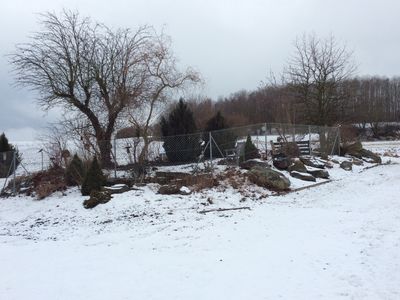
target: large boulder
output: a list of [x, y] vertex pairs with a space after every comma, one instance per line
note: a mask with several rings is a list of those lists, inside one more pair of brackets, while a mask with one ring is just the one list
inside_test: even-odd
[[177, 184], [170, 184], [166, 185], [163, 185], [159, 187], [158, 193], [164, 195], [171, 195], [176, 194], [183, 195], [187, 195], [191, 194], [191, 190], [188, 188], [184, 186]]
[[311, 167], [320, 169], [324, 169], [325, 168], [325, 164], [318, 160], [312, 157], [308, 156], [309, 157], [303, 156], [299, 158], [304, 165]]
[[110, 193], [107, 191], [99, 191], [93, 190], [90, 195], [90, 198], [84, 201], [83, 204], [84, 208], [88, 209], [93, 208], [98, 205], [100, 204], [104, 204], [110, 201], [112, 197]]
[[341, 168], [347, 171], [351, 171], [352, 169], [352, 163], [349, 161], [343, 161], [340, 165]]
[[125, 184], [116, 184], [110, 187], [104, 187], [104, 190], [109, 192], [111, 194], [118, 194], [126, 192], [130, 190], [129, 186]]
[[269, 167], [269, 166], [268, 162], [260, 160], [261, 159], [251, 159], [244, 161], [240, 163], [240, 167], [247, 170], [253, 169], [252, 168], [257, 166], [264, 167]]
[[274, 156], [273, 159], [273, 164], [277, 169], [282, 170], [287, 170], [288, 168], [292, 163], [290, 157], [289, 157], [284, 154], [280, 153], [280, 154]]
[[308, 169], [307, 172], [308, 173], [312, 175], [312, 176], [316, 178], [329, 179], [329, 175], [328, 171], [320, 169]]
[[361, 142], [355, 142], [353, 143], [348, 143], [343, 145], [342, 147], [342, 151], [341, 153], [345, 155], [346, 154], [357, 158], [366, 160], [368, 162], [376, 163], [380, 164], [382, 161], [380, 156], [374, 153], [373, 152], [363, 148]]
[[354, 156], [358, 158], [362, 158], [361, 157], [359, 152], [363, 149], [362, 143], [358, 141], [356, 142], [348, 143], [344, 143], [341, 148], [341, 154], [343, 155], [348, 154], [352, 156]]
[[289, 173], [290, 172], [294, 172], [293, 171], [305, 173], [307, 172], [307, 168], [305, 166], [299, 159], [295, 159], [292, 163], [288, 168]]
[[179, 194], [181, 186], [176, 184], [167, 184], [169, 185], [164, 185], [160, 186], [160, 187], [158, 191], [159, 194], [168, 195], [175, 194]]
[[293, 171], [289, 173], [291, 174], [290, 175], [295, 178], [305, 181], [311, 181], [315, 182], [316, 181], [315, 177], [310, 174], [301, 172]]
[[371, 160], [371, 162], [379, 164], [383, 163], [382, 162], [381, 157], [371, 151], [370, 151], [366, 149], [361, 149], [360, 153], [363, 158], [367, 158]]
[[290, 186], [290, 180], [281, 173], [277, 171], [267, 168], [256, 166], [249, 171], [248, 176], [250, 181], [257, 185], [277, 191], [281, 191], [288, 190]]

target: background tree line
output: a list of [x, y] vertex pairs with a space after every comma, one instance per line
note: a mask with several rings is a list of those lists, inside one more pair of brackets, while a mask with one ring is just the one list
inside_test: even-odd
[[[333, 37], [321, 38], [314, 35], [303, 35], [294, 42], [293, 54], [284, 68], [279, 81], [273, 80], [253, 92], [240, 91], [217, 101], [199, 98], [187, 99], [187, 105], [181, 101], [175, 116], [168, 116], [176, 107], [172, 101], [177, 95], [177, 91], [201, 81], [199, 74], [190, 68], [183, 70], [178, 68], [169, 37], [162, 32], [158, 34], [152, 27], [143, 26], [133, 30], [126, 28], [113, 29], [81, 16], [76, 12], [64, 11], [60, 14], [46, 13], [40, 16], [41, 30], [33, 34], [28, 43], [18, 45], [9, 60], [13, 66], [17, 83], [37, 91], [39, 104], [45, 111], [55, 107], [61, 108], [64, 119], [60, 124], [62, 135], [78, 142], [91, 155], [97, 156], [103, 166], [112, 166], [112, 140], [120, 129], [129, 126], [133, 130], [128, 135], [143, 141], [139, 161], [146, 161], [149, 144], [154, 136], [167, 136], [220, 129], [215, 127], [228, 127], [267, 122], [274, 123], [306, 124], [324, 126], [347, 123], [371, 124], [377, 133], [380, 122], [400, 121], [399, 78], [355, 77], [356, 69], [351, 52]], [[191, 141], [187, 151], [198, 148], [195, 142]], [[171, 149], [175, 147], [166, 142], [164, 146]], [[188, 116], [186, 122], [176, 120]], [[213, 115], [220, 120], [209, 120]], [[326, 135], [320, 134], [322, 143]], [[188, 126], [192, 118], [195, 124]], [[220, 140], [231, 140], [224, 137]]]
[[[278, 86], [269, 84], [254, 91], [241, 91], [215, 101], [209, 98], [197, 99], [188, 99], [199, 128], [204, 128], [208, 117], [220, 111], [228, 121], [230, 126], [240, 126], [257, 123], [277, 123], [308, 124], [306, 112], [303, 104], [299, 103], [287, 83]], [[357, 77], [344, 81], [342, 87], [348, 95], [346, 102], [342, 103], [327, 125], [344, 124], [358, 124], [362, 127], [368, 126], [377, 127], [376, 123], [387, 122], [400, 122], [400, 77], [389, 78], [373, 76], [371, 77]]]

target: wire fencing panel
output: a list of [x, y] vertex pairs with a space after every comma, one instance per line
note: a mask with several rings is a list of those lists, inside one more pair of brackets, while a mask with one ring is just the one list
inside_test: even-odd
[[129, 165], [142, 164], [154, 165], [161, 164], [190, 164], [216, 160], [222, 158], [228, 158], [233, 155], [237, 157], [243, 155], [245, 141], [249, 136], [262, 158], [271, 158], [274, 143], [297, 143], [304, 142], [309, 145], [309, 154], [314, 155], [330, 155], [339, 153], [340, 145], [340, 132], [338, 127], [327, 127], [303, 125], [267, 123], [256, 124], [214, 131], [172, 136], [156, 137], [158, 136], [125, 138], [113, 140], [113, 148], [114, 162], [119, 169]]

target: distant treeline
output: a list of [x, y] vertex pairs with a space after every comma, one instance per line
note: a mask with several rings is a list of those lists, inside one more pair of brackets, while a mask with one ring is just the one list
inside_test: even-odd
[[[196, 99], [188, 99], [196, 120], [198, 128], [204, 128], [208, 119], [218, 111], [223, 114], [230, 126], [239, 126], [263, 122], [276, 123], [310, 124], [304, 104], [298, 98], [292, 87], [287, 84], [276, 85], [270, 84], [255, 91], [239, 91], [227, 97], [214, 101], [210, 98]], [[346, 94], [346, 100], [338, 102], [338, 107], [332, 112], [326, 125], [347, 124], [357, 124], [373, 126], [379, 122], [400, 122], [400, 77], [388, 78], [373, 76], [375, 77], [357, 77], [346, 81], [338, 88], [342, 89], [341, 95]]]

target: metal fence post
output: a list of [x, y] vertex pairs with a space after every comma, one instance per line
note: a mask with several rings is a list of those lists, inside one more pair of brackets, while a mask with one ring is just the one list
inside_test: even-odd
[[267, 123], [264, 124], [265, 128], [263, 129], [265, 129], [264, 133], [265, 145], [265, 158], [267, 161], [268, 157], [268, 150], [267, 135]]
[[338, 132], [338, 153], [339, 157], [341, 155], [340, 151], [341, 139], [341, 134], [340, 132], [341, 126], [340, 124], [337, 128]]
[[16, 193], [16, 152], [14, 149], [13, 154], [13, 194], [15, 197]]
[[311, 156], [311, 127], [312, 126], [308, 125], [308, 129], [309, 141], [309, 152]]
[[113, 142], [114, 140], [114, 177], [116, 180], [117, 176], [117, 160], [116, 145], [116, 138], [115, 136]]
[[210, 155], [210, 162], [211, 172], [213, 172], [213, 158], [212, 154], [213, 156], [212, 149], [212, 135], [210, 131], [209, 133], [209, 139]]

